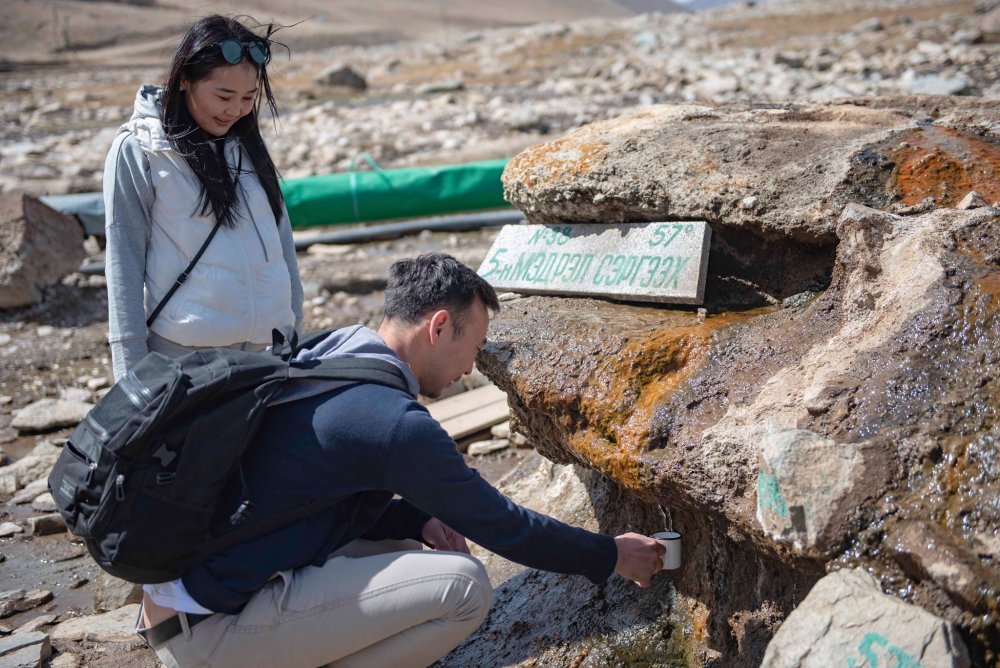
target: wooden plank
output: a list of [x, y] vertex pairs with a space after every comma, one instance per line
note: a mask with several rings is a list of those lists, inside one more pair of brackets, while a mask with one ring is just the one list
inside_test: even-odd
[[492, 383], [457, 395], [428, 404], [427, 408], [432, 416], [441, 423], [478, 409], [483, 406], [494, 403], [499, 400], [506, 401], [506, 394]]
[[456, 440], [469, 435], [486, 429], [509, 418], [509, 410], [505, 396], [504, 398], [482, 406], [476, 409], [454, 417], [441, 423], [451, 438]]

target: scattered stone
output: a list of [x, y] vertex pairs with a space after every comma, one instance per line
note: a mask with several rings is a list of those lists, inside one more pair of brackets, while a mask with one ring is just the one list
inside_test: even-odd
[[26, 195], [11, 194], [0, 197], [0, 288], [0, 310], [30, 305], [40, 301], [43, 288], [58, 282], [77, 268], [84, 259], [83, 232], [75, 217], [60, 212], [44, 204], [36, 198]]
[[0, 665], [4, 668], [36, 668], [41, 666], [41, 662], [48, 658], [52, 652], [49, 636], [41, 632], [36, 631], [24, 633], [16, 633], [0, 638]]
[[884, 30], [884, 26], [881, 21], [881, 20], [876, 17], [861, 22], [857, 24], [852, 28], [852, 32], [878, 32]]
[[506, 439], [493, 439], [489, 440], [479, 441], [470, 444], [467, 450], [468, 456], [479, 456], [506, 449], [510, 446], [510, 441]]
[[490, 430], [492, 437], [496, 439], [508, 439], [511, 433], [510, 424], [509, 420], [492, 426]]
[[104, 376], [100, 376], [98, 377], [90, 378], [85, 383], [88, 389], [93, 392], [107, 387], [110, 385], [110, 380]]
[[0, 346], [6, 345], [11, 342], [12, 338], [9, 334], [4, 333], [0, 333]]
[[802, 603], [789, 615], [767, 647], [761, 668], [825, 668], [831, 665], [831, 657], [845, 657], [846, 665], [869, 666], [924, 666], [968, 668], [969, 660], [965, 645], [953, 625], [919, 608], [884, 594], [873, 577], [860, 569], [846, 569], [827, 575], [816, 584]]
[[78, 668], [81, 664], [81, 660], [77, 655], [70, 653], [63, 653], [49, 660], [49, 668]]
[[57, 511], [57, 506], [50, 492], [44, 492], [34, 499], [31, 503], [32, 509], [41, 512], [49, 513]]
[[33, 403], [15, 413], [10, 425], [22, 433], [43, 433], [52, 431], [65, 427], [76, 426], [87, 414], [94, 404], [82, 401], [46, 398]]
[[29, 528], [31, 533], [36, 536], [47, 535], [66, 531], [66, 526], [64, 521], [58, 513], [53, 513], [34, 517], [28, 519]]
[[321, 86], [344, 87], [354, 90], [361, 91], [366, 90], [368, 86], [366, 80], [349, 66], [345, 64], [339, 63], [333, 65], [325, 70], [315, 78], [315, 83]]
[[512, 445], [517, 448], [532, 448], [531, 444], [528, 439], [525, 435], [518, 432], [512, 432], [509, 439], [511, 444]]
[[954, 207], [960, 210], [966, 210], [986, 207], [990, 205], [979, 193], [974, 190], [972, 190]]
[[914, 94], [931, 95], [958, 95], [966, 92], [970, 85], [968, 79], [960, 75], [948, 77], [935, 74], [925, 75], [918, 75], [908, 69], [900, 80], [900, 85], [907, 91]]
[[40, 338], [44, 338], [49, 336], [53, 334], [55, 330], [53, 326], [47, 325], [41, 325], [36, 330], [36, 335]]
[[28, 591], [20, 590], [12, 590], [0, 593], [0, 618], [7, 617], [16, 613], [31, 610], [47, 603], [53, 599], [53, 593], [48, 590], [34, 590]]
[[58, 615], [54, 614], [47, 614], [36, 617], [17, 628], [17, 633], [24, 633], [37, 631], [46, 626], [54, 624], [58, 619]]
[[786, 430], [770, 434], [761, 441], [757, 487], [757, 520], [774, 540], [791, 542], [795, 550], [818, 556], [828, 556], [838, 549], [852, 527], [851, 522], [855, 515], [869, 499], [879, 497], [886, 484], [892, 453], [865, 443], [857, 444], [838, 443], [806, 430]]
[[897, 203], [890, 206], [890, 212], [895, 214], [904, 215], [914, 215], [926, 213], [935, 209], [937, 205], [932, 197], [927, 197], [919, 203], [914, 205], [905, 205], [901, 203]]
[[59, 395], [59, 399], [68, 401], [85, 403], [90, 402], [92, 394], [88, 389], [71, 387], [61, 389]]
[[955, 543], [951, 536], [942, 527], [926, 522], [908, 522], [895, 530], [888, 538], [888, 545], [894, 558], [907, 573], [918, 580], [932, 580], [961, 606], [985, 613], [991, 603], [1000, 599], [1000, 577], [982, 566], [975, 556]]
[[16, 604], [24, 598], [26, 591], [22, 589], [17, 590], [11, 590], [0, 592], [0, 618], [6, 617], [18, 612]]
[[454, 92], [464, 90], [465, 86], [464, 82], [459, 79], [454, 81], [446, 82], [430, 83], [419, 86], [416, 90], [417, 95], [425, 95]]
[[10, 503], [17, 505], [25, 504], [33, 502], [37, 497], [47, 492], [48, 488], [47, 476], [44, 476], [32, 482], [27, 485], [10, 500]]
[[136, 638], [134, 628], [140, 606], [136, 604], [131, 604], [115, 610], [97, 615], [81, 617], [62, 622], [52, 630], [51, 637], [53, 641], [80, 641], [86, 639], [93, 642], [133, 642]]
[[94, 609], [98, 612], [106, 612], [120, 608], [126, 605], [142, 602], [142, 586], [119, 579], [101, 570], [97, 578], [94, 599]]
[[36, 445], [30, 453], [11, 464], [0, 469], [0, 494], [12, 495], [27, 485], [48, 475], [59, 454], [62, 450], [46, 440]]
[[783, 65], [789, 68], [796, 69], [802, 68], [805, 64], [805, 59], [801, 57], [778, 53], [774, 57], [774, 63], [778, 65]]
[[23, 532], [24, 530], [21, 526], [13, 522], [3, 522], [0, 526], [0, 538], [5, 538]]

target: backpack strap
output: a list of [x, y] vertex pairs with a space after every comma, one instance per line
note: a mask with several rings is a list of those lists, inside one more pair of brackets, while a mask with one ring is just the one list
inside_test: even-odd
[[234, 546], [254, 539], [273, 532], [285, 526], [324, 510], [339, 502], [341, 497], [317, 500], [285, 512], [267, 518], [243, 528], [234, 530], [208, 542], [192, 563], [199, 563], [210, 557]]
[[401, 369], [394, 364], [386, 360], [368, 357], [334, 357], [294, 363], [289, 367], [289, 379], [303, 378], [308, 379], [352, 380], [362, 383], [373, 383], [401, 390], [409, 394], [409, 384]]
[[[356, 381], [360, 383], [376, 383], [409, 393], [409, 385], [401, 369], [387, 360], [367, 357], [335, 357], [301, 363], [297, 362], [289, 367], [289, 378], [323, 379]], [[208, 542], [192, 563], [196, 563], [236, 545], [262, 536], [333, 506], [340, 501], [341, 497], [316, 500], [300, 507], [267, 518], [240, 529], [235, 530]]]

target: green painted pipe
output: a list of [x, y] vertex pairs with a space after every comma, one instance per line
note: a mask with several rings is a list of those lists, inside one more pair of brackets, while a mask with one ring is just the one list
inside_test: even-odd
[[508, 159], [454, 165], [381, 170], [368, 158], [373, 171], [360, 171], [308, 177], [283, 181], [281, 186], [293, 228], [299, 229], [314, 226], [387, 220], [507, 207], [500, 178]]

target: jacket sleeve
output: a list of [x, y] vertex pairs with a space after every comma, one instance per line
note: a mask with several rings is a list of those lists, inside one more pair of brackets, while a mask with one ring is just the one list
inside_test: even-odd
[[422, 531], [423, 527], [431, 517], [408, 502], [404, 499], [395, 499], [381, 516], [374, 526], [370, 527], [361, 537], [367, 540], [399, 539], [411, 539], [423, 542]]
[[472, 541], [512, 561], [531, 567], [559, 573], [583, 575], [595, 583], [604, 582], [613, 571], [617, 560], [617, 547], [612, 537], [571, 526], [518, 505], [503, 495], [467, 465], [445, 430], [417, 403], [413, 401], [412, 408], [405, 413], [385, 447], [378, 467], [384, 486], [429, 515], [437, 518]]
[[297, 259], [290, 219], [286, 208], [282, 204], [282, 216], [279, 226], [279, 232], [283, 254], [291, 281], [291, 305], [295, 318], [295, 329], [301, 336], [303, 323], [303, 305], [304, 293], [298, 268]]
[[114, 377], [118, 381], [125, 371], [148, 353], [144, 290], [147, 247], [151, 231], [150, 213], [154, 196], [149, 170], [148, 160], [134, 136], [129, 133], [121, 133], [116, 138], [106, 160], [103, 184], [106, 221], [106, 270], [109, 310], [109, 341], [111, 348]]

